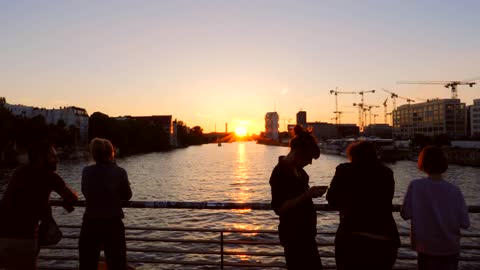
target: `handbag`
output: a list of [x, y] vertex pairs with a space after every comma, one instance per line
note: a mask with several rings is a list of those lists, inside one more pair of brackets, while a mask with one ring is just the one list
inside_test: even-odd
[[49, 246], [57, 244], [62, 239], [63, 235], [60, 229], [52, 216], [50, 214], [50, 216], [42, 220], [40, 225], [39, 226], [39, 231], [38, 233], [39, 239], [38, 238], [39, 246]]

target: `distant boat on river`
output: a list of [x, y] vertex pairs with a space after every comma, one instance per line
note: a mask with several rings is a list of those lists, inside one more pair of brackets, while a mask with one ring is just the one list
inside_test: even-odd
[[378, 158], [384, 161], [390, 162], [407, 158], [409, 153], [408, 149], [400, 149], [395, 145], [395, 141], [392, 139], [386, 139], [366, 137], [360, 137], [358, 138], [332, 139], [322, 142], [318, 144], [321, 150], [321, 153], [328, 154], [346, 156], [346, 151], [349, 145], [354, 142], [362, 140], [369, 141], [373, 143], [377, 151]]

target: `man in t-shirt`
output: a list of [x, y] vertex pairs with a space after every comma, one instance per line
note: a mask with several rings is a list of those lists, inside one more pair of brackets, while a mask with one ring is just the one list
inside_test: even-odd
[[69, 212], [73, 211], [73, 205], [78, 199], [77, 194], [70, 189], [59, 175], [55, 173], [57, 167], [58, 159], [56, 152], [52, 145], [46, 142], [40, 142], [31, 146], [28, 151], [29, 163], [16, 169], [13, 174], [9, 182], [0, 205], [0, 265], [4, 264], [7, 269], [35, 269], [38, 249], [38, 225], [41, 220], [51, 215], [51, 210], [49, 204], [50, 193], [54, 191], [60, 195], [64, 201], [63, 207]]

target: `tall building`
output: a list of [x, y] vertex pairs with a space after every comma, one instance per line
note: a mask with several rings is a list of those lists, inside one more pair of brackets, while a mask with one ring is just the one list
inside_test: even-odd
[[480, 99], [475, 99], [473, 104], [470, 108], [470, 136], [475, 137], [480, 137]]
[[278, 141], [279, 139], [279, 116], [277, 112], [267, 112], [265, 116], [265, 137]]
[[307, 115], [306, 111], [299, 111], [296, 115], [296, 124], [302, 126], [303, 128], [307, 128]]
[[446, 134], [452, 138], [467, 137], [467, 132], [466, 110], [465, 103], [461, 103], [459, 99], [435, 99], [423, 103], [402, 105], [393, 111], [393, 134], [394, 138], [409, 138], [416, 134], [422, 134], [428, 136], [433, 136], [442, 134]]
[[[312, 133], [317, 140], [323, 140], [341, 137], [354, 136], [358, 136], [359, 132], [359, 128], [354, 124], [340, 124], [336, 125], [324, 122], [307, 122], [307, 111], [299, 111], [296, 115], [296, 123], [304, 128], [311, 129]], [[290, 130], [290, 124], [289, 126], [289, 132]]]

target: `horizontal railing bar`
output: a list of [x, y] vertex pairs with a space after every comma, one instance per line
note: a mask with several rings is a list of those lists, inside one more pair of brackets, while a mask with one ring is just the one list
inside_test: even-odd
[[[41, 255], [37, 258], [45, 260], [55, 260], [64, 261], [79, 260], [77, 255], [68, 256], [50, 255]], [[155, 263], [156, 260], [161, 260], [161, 259], [131, 258], [129, 257], [126, 261], [131, 262]], [[459, 259], [460, 261], [471, 262], [480, 262], [480, 256], [469, 256], [471, 257], [460, 256]], [[399, 254], [396, 260], [416, 260], [418, 256], [414, 255], [405, 255]], [[328, 252], [320, 252], [320, 256], [323, 258], [334, 258], [334, 253]], [[242, 252], [224, 252], [225, 255], [235, 256], [238, 255], [249, 255]], [[284, 256], [283, 252], [277, 254], [271, 254], [263, 255], [251, 254], [258, 256], [270, 256], [275, 257], [280, 256]], [[204, 261], [203, 264], [206, 265], [215, 265], [219, 264], [209, 261]], [[219, 254], [220, 252], [216, 253], [197, 253], [200, 254], [205, 254], [212, 255]], [[177, 264], [185, 264], [184, 261], [177, 261], [176, 265]], [[264, 265], [263, 263], [259, 263], [255, 265]], [[198, 262], [192, 261], [195, 265]], [[229, 262], [224, 262], [226, 266]]]
[[[147, 242], [170, 242], [168, 243], [177, 242], [195, 243], [200, 244], [218, 244], [221, 242], [218, 240], [204, 240], [194, 239], [190, 240], [180, 239], [164, 238], [154, 237], [150, 238], [136, 237], [127, 237], [129, 236], [125, 237], [126, 241]], [[77, 239], [80, 237], [77, 235], [63, 235], [63, 238], [73, 239]]]
[[[176, 250], [154, 247], [144, 248], [132, 248], [127, 246], [127, 251], [144, 252], [148, 252], [183, 253], [213, 254], [220, 254], [220, 252], [215, 251], [209, 252], [204, 249], [200, 250]], [[224, 240], [224, 244], [228, 245], [229, 244], [257, 245], [280, 245], [280, 243], [271, 241], [267, 242], [253, 241], [244, 241], [247, 243], [241, 243], [240, 241], [232, 240]], [[74, 250], [78, 248], [78, 246], [66, 245], [56, 245], [52, 246], [41, 247], [43, 249], [52, 249], [56, 250], [61, 249], [65, 249]], [[462, 250], [480, 250], [480, 245], [476, 245], [462, 244], [461, 247]], [[169, 242], [192, 243], [192, 241], [188, 240], [175, 239]], [[317, 243], [318, 246], [334, 246], [334, 242], [329, 242], [327, 243]], [[242, 252], [241, 255], [251, 255], [260, 254], [260, 252], [252, 252], [252, 254], [246, 252]], [[401, 244], [400, 248], [411, 248], [411, 244]], [[269, 255], [257, 255], [260, 256], [270, 256], [277, 253], [264, 253]], [[211, 244], [219, 244], [221, 241], [212, 241]], [[161, 242], [168, 242], [166, 241], [158, 241]], [[228, 251], [223, 253], [227, 254]]]
[[[43, 265], [37, 265], [37, 269], [42, 270], [78, 270], [78, 267], [67, 267], [61, 266], [62, 267], [57, 267], [50, 265], [41, 266]], [[395, 267], [392, 269], [397, 270], [414, 270], [418, 269], [414, 266], [409, 267], [403, 266], [405, 267]], [[324, 266], [323, 264], [323, 269], [336, 269], [336, 265], [326, 264]], [[272, 266], [274, 267], [287, 268], [284, 266]], [[261, 267], [263, 266], [259, 266], [257, 267]]]
[[[165, 238], [153, 237], [149, 238], [139, 237], [130, 237], [126, 236], [126, 241], [145, 242], [166, 242], [173, 243], [171, 242], [179, 243], [177, 242], [184, 243], [211, 244], [220, 244], [220, 240], [208, 240], [192, 239], [184, 240], [186, 239]], [[280, 245], [280, 241], [264, 241], [242, 240], [224, 240], [224, 244], [237, 244], [252, 245]], [[63, 238], [72, 239], [77, 239], [80, 237], [77, 235], [64, 235]], [[332, 246], [333, 242], [330, 244], [324, 244], [320, 243], [319, 246]]]
[[[143, 263], [166, 264], [174, 264], [189, 265], [212, 266], [217, 266], [221, 265], [217, 262], [205, 261], [191, 261], [169, 260], [158, 259], [144, 258], [129, 258], [128, 256], [127, 261], [129, 263]], [[37, 258], [43, 260], [57, 260], [74, 261], [78, 261], [79, 259], [77, 255], [69, 256], [63, 256], [45, 255], [41, 255]], [[102, 260], [104, 260], [103, 257]]]
[[[183, 202], [161, 201], [129, 201], [124, 203], [123, 207], [128, 208], [162, 208], [185, 209], [191, 209], [206, 210], [210, 209], [225, 210], [272, 210], [270, 203], [243, 203], [221, 202]], [[316, 211], [337, 211], [336, 209], [331, 207], [327, 204], [314, 204]], [[480, 213], [480, 205], [472, 205], [468, 207], [470, 213]], [[53, 206], [62, 206], [62, 200], [51, 200], [50, 203]], [[401, 206], [395, 203], [392, 207], [392, 212], [399, 212], [401, 207]], [[77, 202], [74, 206], [82, 207], [86, 207], [86, 202], [83, 200]]]
[[[125, 230], [135, 230], [158, 231], [177, 231], [182, 232], [180, 231], [189, 232], [206, 232], [217, 233], [221, 232], [228, 233], [267, 233], [278, 234], [278, 230], [269, 230], [241, 229], [219, 228], [192, 228], [170, 227], [158, 227], [150, 226], [146, 227], [134, 226], [125, 226]], [[59, 224], [59, 227], [66, 228], [70, 228], [79, 229], [82, 227], [79, 225], [63, 224]], [[325, 232], [325, 234], [336, 234], [332, 231], [330, 232]]]
[[[126, 239], [128, 241], [134, 241], [157, 242], [174, 242], [197, 243], [212, 244], [216, 244], [220, 243], [220, 240], [210, 239], [212, 240], [193, 240], [182, 238], [174, 238], [152, 237], [131, 237], [127, 236]], [[256, 245], [277, 245], [281, 243], [278, 241], [266, 241], [244, 240], [230, 240], [226, 239], [228, 240], [224, 240], [224, 243], [229, 244], [243, 244], [247, 245], [251, 244]], [[64, 234], [62, 238], [74, 239], [78, 239], [80, 234]], [[477, 245], [462, 245], [462, 248], [472, 249], [476, 249]], [[464, 235], [460, 235], [464, 238], [476, 238], [480, 236], [476, 235]], [[333, 241], [332, 244], [327, 244], [331, 242], [323, 242], [318, 245], [326, 246], [333, 245]], [[409, 244], [402, 244], [402, 247], [409, 247]], [[323, 235], [320, 232], [319, 235]]]
[[39, 270], [79, 270], [79, 268], [77, 267], [66, 267], [64, 266], [58, 267], [50, 265], [38, 265], [38, 263], [36, 269]]
[[[153, 242], [176, 243], [210, 244], [219, 245], [221, 241], [215, 239], [196, 239], [153, 237], [134, 237], [128, 236], [128, 231], [132, 230], [178, 232], [201, 233], [278, 234], [278, 230], [257, 230], [218, 228], [183, 228], [140, 226], [126, 226], [127, 233], [126, 242]], [[221, 210], [240, 210], [244, 209], [259, 210], [271, 210], [270, 203], [231, 203], [209, 202], [189, 202], [133, 201], [125, 204], [125, 208], [156, 208], [210, 210], [214, 209]], [[258, 245], [280, 246], [280, 241], [230, 240], [226, 239], [222, 243], [229, 248], [222, 254], [228, 256], [237, 256], [241, 255], [250, 256], [279, 257], [284, 256], [283, 252], [237, 251], [245, 247], [234, 247], [230, 245]], [[127, 243], [127, 252], [192, 254], [211, 255], [222, 255], [221, 251], [212, 247], [207, 250], [203, 249], [179, 250], [169, 248], [155, 247], [144, 248], [140, 247], [134, 247]], [[132, 258], [127, 259], [132, 263], [164, 264], [208, 266], [220, 267], [220, 262], [210, 261], [192, 261], [168, 260], [149, 258]], [[272, 263], [230, 262], [223, 262], [224, 267], [254, 267], [267, 268], [276, 267], [285, 268], [285, 263]], [[54, 256], [40, 255], [39, 260], [78, 260], [78, 256]], [[77, 246], [69, 245], [45, 247], [41, 249], [66, 250], [77, 250]], [[326, 204], [315, 204], [315, 210], [320, 211], [337, 211]], [[480, 262], [480, 256], [466, 257], [460, 256], [460, 261], [471, 262]], [[473, 244], [461, 244], [462, 250], [479, 250], [480, 246]], [[408, 255], [399, 254], [398, 260], [417, 260], [416, 255]], [[334, 236], [336, 232], [332, 230], [328, 231], [320, 231], [318, 235], [329, 236]], [[462, 232], [462, 237], [480, 237], [479, 233]], [[322, 258], [334, 258], [334, 252], [320, 252]], [[469, 206], [469, 213], [480, 213], [480, 206]], [[330, 247], [335, 245], [332, 241], [318, 243], [318, 246]], [[65, 239], [78, 239], [79, 234], [64, 234]], [[59, 225], [63, 228], [80, 229], [80, 225]], [[53, 200], [50, 205], [59, 206], [63, 203], [59, 200]], [[400, 205], [393, 205], [392, 211], [397, 213], [400, 209]], [[335, 265], [324, 265], [324, 269], [335, 269]], [[80, 201], [75, 206], [84, 207], [86, 201]], [[399, 270], [416, 269], [407, 267], [394, 267]], [[409, 244], [402, 243], [401, 248], [412, 248]], [[400, 232], [401, 237], [409, 236], [408, 232]], [[44, 268], [38, 267], [38, 269], [54, 269], [56, 268]], [[63, 267], [58, 269], [68, 269]]]
[[[210, 229], [202, 228], [192, 228], [170, 227], [143, 227], [129, 226], [125, 226], [126, 230], [139, 230], [162, 231], [166, 231], [171, 232], [175, 231], [192, 232], [208, 232], [217, 233], [221, 232], [228, 233], [246, 233], [244, 234], [253, 233], [265, 233], [278, 234], [278, 230], [265, 230], [243, 229], [236, 229], [224, 228], [226, 229], [219, 228], [215, 229], [209, 228]], [[461, 237], [480, 237], [480, 233], [476, 233], [462, 232]], [[63, 224], [59, 224], [59, 227], [64, 228], [70, 228], [79, 229], [82, 227], [79, 225]], [[333, 236], [337, 233], [334, 231], [318, 231], [318, 235], [331, 235]], [[399, 235], [405, 237], [409, 236], [409, 232], [400, 232]]]

